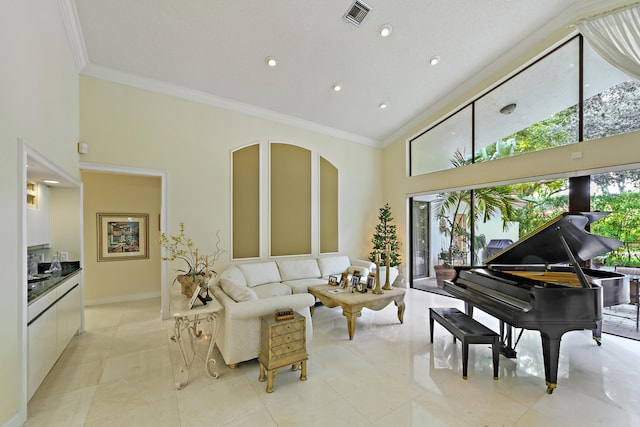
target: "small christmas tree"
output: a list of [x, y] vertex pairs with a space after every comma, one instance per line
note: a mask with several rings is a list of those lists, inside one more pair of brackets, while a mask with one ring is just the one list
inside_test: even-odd
[[398, 252], [399, 246], [397, 238], [396, 225], [391, 223], [393, 220], [391, 213], [391, 209], [388, 203], [385, 204], [381, 209], [380, 207], [378, 218], [380, 222], [376, 225], [374, 234], [372, 239], [373, 249], [369, 256], [370, 261], [375, 262], [375, 257], [376, 253], [380, 254], [380, 259], [381, 265], [386, 265], [386, 259], [385, 248], [388, 243], [390, 246], [390, 267], [399, 266], [401, 263], [400, 256]]

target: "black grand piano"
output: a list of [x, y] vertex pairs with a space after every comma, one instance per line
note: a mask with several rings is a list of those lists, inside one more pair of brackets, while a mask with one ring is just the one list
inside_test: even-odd
[[484, 311], [500, 320], [501, 350], [508, 357], [515, 357], [515, 351], [511, 346], [513, 328], [537, 330], [541, 333], [547, 391], [550, 395], [556, 387], [561, 336], [567, 331], [591, 329], [595, 340], [600, 345], [600, 340], [603, 304], [612, 305], [619, 303], [617, 299], [629, 299], [628, 282], [624, 275], [611, 272], [581, 268], [580, 263], [620, 247], [621, 242], [615, 239], [590, 234], [585, 229], [589, 224], [607, 216], [609, 212], [568, 212], [558, 217], [486, 260], [484, 266], [456, 266], [456, 276], [450, 281], [445, 281], [444, 290], [465, 301], [467, 314], [472, 315], [474, 306]]

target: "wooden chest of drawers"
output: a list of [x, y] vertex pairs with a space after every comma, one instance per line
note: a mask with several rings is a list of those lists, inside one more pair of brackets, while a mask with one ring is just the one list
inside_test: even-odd
[[306, 372], [306, 361], [308, 357], [306, 350], [306, 320], [304, 316], [294, 312], [294, 319], [276, 321], [274, 315], [262, 316], [261, 321], [261, 347], [259, 356], [260, 370], [260, 381], [267, 381], [266, 391], [270, 394], [273, 390], [273, 385], [278, 369], [288, 365], [292, 365], [292, 370], [301, 369], [300, 380], [304, 381], [307, 379]]

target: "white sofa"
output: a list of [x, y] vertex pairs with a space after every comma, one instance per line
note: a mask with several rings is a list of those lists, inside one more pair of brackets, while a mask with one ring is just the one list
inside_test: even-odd
[[364, 278], [375, 265], [371, 262], [360, 260], [350, 260], [348, 256], [334, 255], [315, 258], [286, 258], [270, 261], [232, 265], [221, 273], [217, 282], [210, 287], [214, 295], [224, 307], [215, 344], [219, 349], [226, 364], [235, 368], [239, 362], [258, 358], [260, 346], [260, 316], [271, 315], [279, 308], [291, 308], [306, 317], [306, 331], [307, 343], [312, 339], [313, 332], [309, 307], [314, 305], [316, 299], [306, 291], [308, 286], [327, 283], [330, 275], [339, 275], [345, 271], [359, 271]]

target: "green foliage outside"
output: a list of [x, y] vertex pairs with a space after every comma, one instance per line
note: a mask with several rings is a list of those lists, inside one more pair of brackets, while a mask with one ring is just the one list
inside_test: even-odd
[[625, 192], [617, 194], [606, 194], [593, 197], [591, 201], [592, 210], [610, 211], [610, 214], [591, 226], [591, 233], [615, 238], [624, 242], [621, 247], [604, 257], [604, 264], [609, 265], [619, 265], [640, 267], [640, 197], [637, 192]]
[[[598, 261], [608, 265], [640, 266], [640, 170], [614, 172], [591, 176], [594, 187], [590, 210], [609, 211], [613, 213], [593, 224], [591, 228], [592, 233], [621, 240], [623, 244], [620, 248], [605, 255]], [[584, 139], [588, 140], [640, 130], [640, 85], [630, 81], [624, 82], [586, 100], [584, 111]], [[475, 153], [476, 161], [483, 161], [551, 148], [572, 143], [578, 142], [578, 122], [577, 107], [573, 106], [535, 124], [497, 141]], [[520, 239], [557, 216], [568, 210], [568, 179], [524, 183], [509, 186], [513, 195], [520, 201], [518, 209], [513, 209], [503, 221], [519, 222]]]
[[[469, 250], [471, 235], [466, 225], [456, 221], [459, 215], [468, 216], [469, 208], [474, 202], [474, 223], [486, 222], [499, 214], [503, 224], [503, 230], [507, 229], [507, 219], [515, 216], [515, 207], [519, 201], [511, 186], [498, 186], [496, 187], [487, 187], [474, 190], [473, 202], [470, 191], [453, 191], [439, 194], [433, 206], [434, 212], [439, 223], [441, 232], [446, 240], [439, 258], [448, 266], [453, 265], [455, 260], [461, 258], [466, 260], [466, 255]], [[453, 167], [461, 167], [471, 163], [460, 150], [456, 150], [451, 160]], [[483, 236], [475, 236], [474, 247], [476, 251], [485, 248], [486, 244]]]

